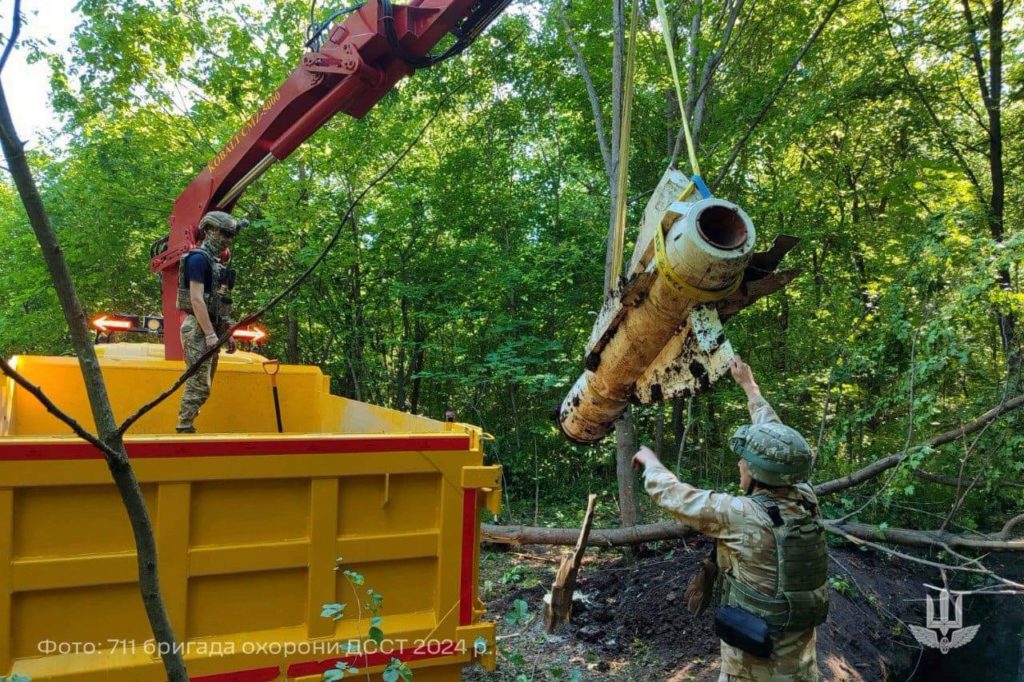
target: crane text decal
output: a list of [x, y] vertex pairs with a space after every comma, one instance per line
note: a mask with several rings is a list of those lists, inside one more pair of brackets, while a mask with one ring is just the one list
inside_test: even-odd
[[208, 169], [212, 174], [216, 169], [239, 144], [242, 138], [248, 135], [258, 124], [262, 118], [281, 98], [281, 93], [276, 91], [260, 108], [252, 117], [250, 117], [242, 127], [225, 147], [214, 157], [208, 165]]

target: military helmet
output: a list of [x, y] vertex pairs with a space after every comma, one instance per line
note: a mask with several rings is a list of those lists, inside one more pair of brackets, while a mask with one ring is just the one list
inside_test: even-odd
[[759, 482], [771, 486], [787, 486], [806, 481], [809, 474], [811, 462], [811, 452], [809, 444], [799, 432], [792, 428], [778, 422], [740, 426], [730, 440], [731, 449], [747, 462], [752, 477]]
[[240, 230], [248, 225], [248, 221], [244, 220], [236, 220], [231, 214], [221, 211], [211, 211], [204, 215], [199, 224], [199, 232], [205, 236], [207, 230], [211, 227], [215, 229], [229, 234], [236, 237]]

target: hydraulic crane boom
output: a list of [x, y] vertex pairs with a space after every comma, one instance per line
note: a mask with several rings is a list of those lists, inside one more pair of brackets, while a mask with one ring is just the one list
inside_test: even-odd
[[[177, 276], [181, 257], [200, 242], [197, 227], [202, 215], [212, 210], [230, 211], [244, 190], [276, 161], [285, 159], [339, 111], [361, 119], [402, 78], [462, 51], [501, 13], [511, 0], [413, 0], [409, 5], [392, 5], [390, 0], [370, 0], [354, 8], [341, 24], [320, 26], [308, 44], [311, 49], [298, 67], [185, 189], [174, 203], [168, 236], [153, 244], [150, 269], [161, 274], [165, 356], [169, 360], [182, 359], [179, 331], [184, 314], [176, 310]], [[449, 32], [455, 36], [455, 43], [441, 55], [432, 56], [428, 54]]]

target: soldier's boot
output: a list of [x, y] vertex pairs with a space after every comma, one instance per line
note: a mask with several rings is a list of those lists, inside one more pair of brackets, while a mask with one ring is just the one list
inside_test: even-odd
[[179, 422], [179, 423], [176, 427], [176, 432], [180, 434], [192, 434], [196, 433], [196, 429], [192, 423]]

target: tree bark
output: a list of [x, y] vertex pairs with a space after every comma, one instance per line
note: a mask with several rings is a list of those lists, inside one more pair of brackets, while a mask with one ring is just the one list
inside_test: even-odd
[[623, 527], [628, 527], [636, 525], [638, 516], [637, 487], [637, 478], [632, 468], [632, 458], [636, 451], [632, 412], [631, 406], [616, 423], [615, 431], [616, 449], [616, 468], [618, 484], [618, 496], [620, 511], [620, 520]]
[[[1001, 244], [1005, 236], [1005, 184], [1003, 138], [1001, 125], [1003, 78], [1003, 26], [1006, 8], [1003, 0], [993, 0], [991, 8], [987, 13], [988, 25], [988, 68], [986, 72], [975, 21], [969, 0], [961, 0], [964, 15], [967, 26], [968, 45], [975, 68], [980, 94], [987, 111], [987, 128], [988, 157], [991, 188], [987, 209], [987, 220], [989, 232], [993, 240]], [[1002, 348], [1006, 356], [1008, 377], [1015, 381], [1019, 379], [1022, 360], [1022, 351], [1016, 316], [1012, 311], [1002, 311], [996, 310]], [[997, 274], [998, 285], [1006, 292], [1012, 292], [1012, 279], [1009, 267], [1001, 267]]]
[[111, 451], [102, 453], [125, 507], [135, 540], [140, 591], [149, 622], [160, 651], [169, 680], [176, 682], [189, 679], [163, 600], [160, 588], [156, 545], [151, 521], [141, 489], [135, 476], [114, 417], [96, 353], [92, 343], [86, 318], [57, 237], [38, 191], [24, 152], [24, 145], [18, 136], [11, 117], [4, 89], [0, 84], [0, 144], [41, 250], [68, 326], [72, 343], [78, 358], [99, 438]]
[[870, 542], [879, 542], [912, 547], [966, 549], [988, 551], [1024, 551], [1024, 539], [1010, 540], [1002, 533], [983, 536], [963, 535], [940, 530], [919, 530], [899, 528], [886, 528], [856, 523], [837, 524], [826, 521], [826, 530], [835, 534], [844, 534]]
[[[604, 291], [606, 298], [617, 283], [611, 280], [611, 258], [615, 250], [613, 241], [616, 237], [618, 192], [616, 180], [620, 163], [629, 162], [619, 156], [622, 131], [622, 119], [626, 33], [625, 0], [612, 0], [612, 31], [613, 53], [611, 93], [612, 98], [611, 115], [612, 129], [610, 139], [606, 131], [601, 105], [588, 67], [568, 22], [562, 0], [557, 0], [554, 6], [564, 30], [567, 42], [574, 56], [586, 86], [593, 110], [595, 129], [604, 162], [605, 173], [610, 192], [608, 237], [606, 247], [605, 278]], [[636, 524], [636, 480], [631, 468], [631, 459], [636, 450], [635, 437], [629, 410], [615, 423], [616, 441], [616, 466], [621, 519], [624, 526]]]
[[[505, 526], [489, 524], [481, 524], [481, 539], [485, 542], [516, 545], [527, 544], [559, 545], [572, 546], [577, 542], [580, 532], [578, 528], [547, 528], [516, 525]], [[663, 522], [626, 528], [606, 529], [594, 529], [590, 531], [589, 544], [593, 546], [628, 546], [663, 540], [689, 537], [698, 534], [693, 530], [675, 522]]]
[[558, 625], [569, 621], [571, 617], [573, 592], [574, 593], [578, 574], [587, 545], [592, 525], [596, 499], [596, 494], [590, 494], [582, 528], [574, 550], [563, 554], [562, 562], [557, 572], [551, 591], [551, 597], [546, 609], [546, 628], [548, 633], [552, 633]]
[[[1009, 530], [987, 535], [963, 535], [944, 531], [889, 528], [853, 523], [838, 524], [830, 520], [825, 521], [826, 531], [843, 536], [848, 535], [858, 539], [914, 547], [964, 549], [990, 551], [1024, 551], [1024, 539], [1010, 539], [1011, 531], [1021, 522], [1016, 518], [1008, 522]], [[624, 528], [591, 530], [590, 544], [596, 546], [629, 546], [657, 541], [692, 537], [699, 534], [694, 530], [677, 522], [663, 522]], [[482, 524], [481, 537], [484, 542], [515, 545], [533, 544], [552, 545], [573, 545], [577, 540], [581, 529], [569, 528], [546, 528]]]
[[294, 312], [290, 312], [286, 319], [287, 328], [286, 351], [286, 360], [288, 364], [299, 364], [298, 339], [298, 320]]

